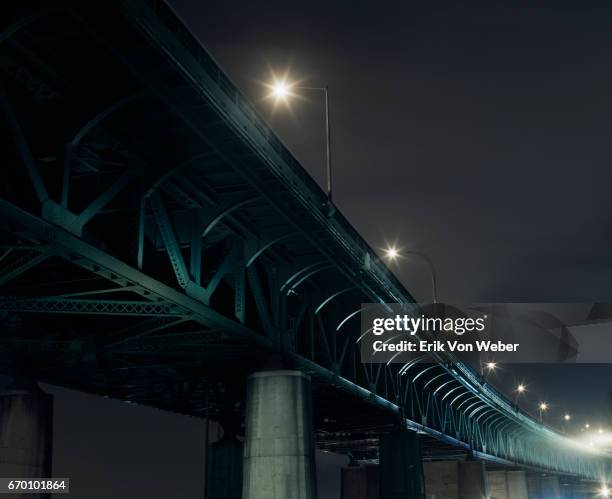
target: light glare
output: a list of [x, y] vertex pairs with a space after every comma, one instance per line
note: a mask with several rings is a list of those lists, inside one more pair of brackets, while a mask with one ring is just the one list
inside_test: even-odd
[[286, 100], [290, 93], [290, 86], [284, 81], [280, 81], [275, 81], [271, 88], [272, 88], [272, 96], [277, 100]]
[[390, 247], [386, 249], [386, 255], [389, 259], [393, 260], [396, 259], [399, 255], [398, 249], [393, 246]]

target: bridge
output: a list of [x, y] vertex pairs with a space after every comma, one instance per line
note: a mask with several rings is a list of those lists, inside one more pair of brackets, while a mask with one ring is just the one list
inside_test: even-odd
[[[0, 190], [0, 365], [16, 381], [0, 400], [1, 469], [43, 477], [50, 469], [49, 398], [38, 389], [34, 380], [217, 421], [224, 427], [225, 439], [210, 446], [208, 498], [315, 498], [314, 447], [350, 455], [354, 465], [346, 469], [345, 497], [367, 497], [349, 493], [351, 483], [379, 481], [381, 498], [424, 497], [423, 489], [463, 487], [462, 497], [486, 497], [486, 474], [512, 492], [509, 498], [560, 497], [559, 481], [570, 483], [572, 497], [591, 497], [577, 491], [583, 481], [598, 482], [610, 474], [610, 455], [585, 448], [537, 421], [491, 387], [467, 364], [445, 362], [407, 365], [361, 364], [358, 345], [360, 303], [412, 303], [413, 298], [317, 185], [168, 6], [159, 0], [114, 1], [110, 2], [14, 2], [4, 6], [0, 34], [2, 156], [4, 177]], [[29, 436], [19, 444], [11, 435], [22, 420]]]

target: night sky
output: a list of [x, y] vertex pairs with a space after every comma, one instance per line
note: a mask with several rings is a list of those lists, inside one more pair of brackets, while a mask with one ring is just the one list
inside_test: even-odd
[[[324, 171], [323, 102], [316, 93], [304, 94], [287, 108], [273, 106], [262, 83], [289, 70], [289, 81], [330, 88], [335, 203], [373, 247], [381, 249], [390, 243], [428, 253], [437, 267], [440, 300], [457, 303], [527, 301], [611, 301], [612, 248], [612, 151], [609, 144], [612, 133], [612, 5], [608, 2], [416, 2], [314, 1], [306, 2], [254, 1], [212, 2], [175, 0], [170, 3], [243, 92], [249, 97], [309, 172], [322, 184]], [[67, 475], [78, 460], [91, 464], [89, 483], [103, 473], [110, 481], [96, 493], [73, 493], [74, 498], [201, 497], [203, 424], [198, 420], [59, 390], [56, 417], [56, 472]], [[508, 366], [491, 379], [504, 391], [524, 380], [530, 388], [524, 406], [531, 410], [540, 399], [551, 402], [550, 421], [570, 410], [576, 422], [606, 423], [610, 418], [609, 392], [612, 388], [612, 366]], [[430, 276], [422, 262], [406, 258], [392, 266], [395, 273], [418, 300], [431, 300]], [[330, 485], [336, 469], [328, 463], [319, 468], [324, 475], [321, 499], [337, 498]]]

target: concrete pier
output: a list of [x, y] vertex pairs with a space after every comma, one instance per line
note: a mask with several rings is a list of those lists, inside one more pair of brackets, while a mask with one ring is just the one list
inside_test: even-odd
[[244, 457], [243, 490], [243, 499], [316, 499], [316, 489], [311, 399], [311, 387], [309, 377], [299, 371], [279, 370], [258, 372], [249, 377], [247, 383], [246, 427]]
[[[463, 461], [459, 462], [459, 499], [479, 499], [489, 497], [487, 485], [487, 480], [484, 461], [469, 461]], [[519, 499], [514, 496], [513, 499]]]
[[380, 499], [425, 499], [423, 468], [421, 456], [420, 442], [416, 433], [402, 430], [397, 430], [391, 433], [382, 436], [380, 442]]
[[487, 479], [483, 462], [477, 461], [459, 461], [449, 460], [447, 461], [433, 461], [424, 463], [425, 479], [425, 487], [427, 499], [480, 499], [488, 497], [487, 488]]
[[489, 495], [490, 499], [529, 499], [528, 493], [527, 476], [525, 471], [515, 470], [496, 470], [494, 471], [487, 471], [488, 484], [489, 488]]
[[379, 468], [375, 465], [367, 465], [363, 466], [348, 466], [341, 469], [341, 499], [380, 499], [379, 489], [380, 485], [379, 480]]
[[510, 470], [506, 472], [507, 487], [508, 495], [508, 499], [528, 499], [528, 493], [527, 476], [525, 471], [517, 470]]
[[487, 479], [489, 490], [490, 499], [508, 499], [508, 486], [506, 478], [506, 471], [502, 470], [491, 470], [487, 472]]
[[424, 470], [426, 499], [458, 499], [459, 493], [459, 461], [430, 461], [423, 464]]
[[18, 381], [10, 385], [0, 395], [0, 476], [7, 477], [40, 478], [47, 478], [52, 476], [52, 441], [53, 419], [53, 397], [41, 390], [34, 381]]
[[231, 434], [224, 434], [223, 438], [217, 442], [208, 445], [206, 461], [207, 471], [206, 475], [207, 499], [242, 499], [243, 463], [244, 445]]
[[543, 473], [528, 474], [528, 495], [529, 499], [560, 499], [561, 495], [560, 491], [559, 480], [557, 476]]

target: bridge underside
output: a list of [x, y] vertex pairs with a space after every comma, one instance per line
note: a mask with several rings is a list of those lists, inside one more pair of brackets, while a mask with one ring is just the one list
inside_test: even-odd
[[0, 27], [0, 125], [5, 178], [0, 190], [0, 355], [3, 371], [85, 391], [216, 420], [239, 428], [243, 418], [246, 375], [261, 369], [288, 367], [306, 372], [313, 379], [316, 426], [321, 447], [351, 448], [365, 460], [376, 456], [369, 444], [398, 423], [422, 433], [432, 456], [475, 455], [503, 463], [516, 463], [592, 477], [601, 473], [602, 457], [570, 449], [562, 436], [544, 428], [487, 386], [470, 367], [441, 362], [408, 366], [360, 364], [358, 349], [360, 303], [409, 302], [413, 299], [323, 193], [164, 3], [145, 0], [113, 3], [25, 2], [3, 7], [8, 23]]

